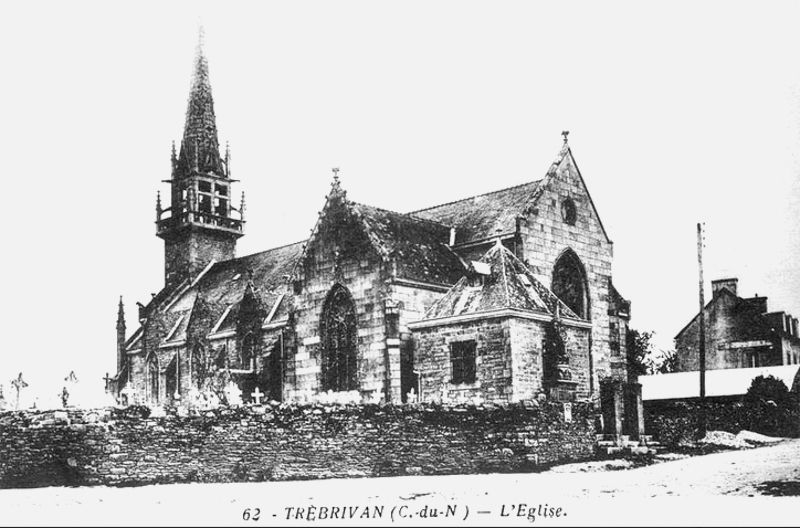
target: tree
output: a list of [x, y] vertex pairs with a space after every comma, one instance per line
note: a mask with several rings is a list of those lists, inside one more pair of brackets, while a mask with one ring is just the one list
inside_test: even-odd
[[666, 351], [662, 350], [659, 353], [648, 360], [649, 364], [648, 363], [649, 374], [663, 374], [675, 372], [677, 367], [677, 355], [675, 350]]
[[627, 367], [629, 379], [633, 380], [641, 376], [649, 373], [648, 359], [652, 354], [652, 345], [651, 340], [654, 332], [641, 331], [629, 328], [626, 334]]
[[783, 381], [771, 375], [767, 376], [759, 375], [753, 379], [749, 388], [746, 394], [747, 398], [754, 401], [773, 402], [776, 404], [782, 404], [787, 403], [790, 399], [790, 391]]
[[744, 399], [744, 419], [742, 425], [749, 430], [768, 435], [785, 436], [799, 436], [798, 424], [800, 424], [800, 409], [791, 392], [783, 381], [771, 375], [767, 376], [760, 375], [753, 379]]
[[626, 336], [627, 363], [629, 379], [634, 379], [639, 376], [675, 372], [677, 361], [676, 351], [672, 350], [668, 351], [661, 350], [656, 353], [652, 340], [654, 332], [640, 331], [628, 328]]

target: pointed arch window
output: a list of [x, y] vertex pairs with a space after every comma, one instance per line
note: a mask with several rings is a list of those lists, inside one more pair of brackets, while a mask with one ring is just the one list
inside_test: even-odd
[[160, 394], [160, 379], [158, 359], [156, 355], [151, 353], [146, 364], [146, 392], [147, 400], [153, 403], [158, 403]]
[[357, 326], [355, 304], [348, 290], [340, 284], [336, 284], [329, 293], [324, 304], [321, 319], [322, 369], [322, 391], [348, 391], [357, 389]]
[[581, 318], [588, 319], [588, 291], [584, 267], [576, 254], [572, 250], [568, 250], [560, 256], [555, 265], [553, 272], [552, 289], [553, 293]]
[[253, 370], [255, 367], [256, 345], [256, 340], [253, 333], [248, 333], [242, 341], [240, 357], [241, 367], [246, 370]]

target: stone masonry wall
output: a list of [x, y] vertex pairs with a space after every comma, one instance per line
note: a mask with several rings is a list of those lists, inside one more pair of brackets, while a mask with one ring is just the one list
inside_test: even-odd
[[[572, 249], [579, 258], [585, 269], [588, 284], [590, 319], [592, 323], [592, 346], [594, 362], [594, 390], [598, 388], [598, 378], [610, 376], [625, 380], [627, 375], [624, 368], [624, 363], [612, 365], [610, 358], [609, 335], [609, 281], [612, 271], [613, 246], [607, 239], [599, 219], [593, 209], [589, 195], [570, 157], [566, 156], [557, 169], [557, 176], [552, 179], [533, 209], [518, 224], [523, 247], [523, 256], [538, 279], [544, 284], [551, 288], [553, 269], [557, 260], [565, 250]], [[562, 204], [567, 197], [575, 201], [577, 218], [574, 226], [565, 222], [562, 213]]]
[[[418, 353], [416, 339], [408, 327], [409, 323], [423, 319], [426, 312], [434, 303], [444, 295], [444, 291], [437, 289], [420, 288], [395, 284], [391, 284], [391, 298], [399, 309], [398, 327], [399, 331], [398, 351], [401, 357], [398, 368], [413, 369]], [[412, 388], [416, 394], [418, 390], [417, 383], [412, 381], [418, 379], [413, 376], [407, 376], [405, 385], [401, 384], [401, 391], [407, 395]]]
[[[421, 371], [422, 381], [422, 392], [421, 397], [423, 401], [434, 401], [466, 399], [481, 397], [490, 402], [513, 402], [511, 342], [509, 319], [493, 318], [451, 324], [444, 326], [430, 327], [417, 330], [417, 349], [416, 366]], [[476, 379], [474, 383], [452, 384], [451, 343], [460, 341], [475, 341], [475, 369]]]
[[227, 233], [219, 233], [207, 230], [202, 233], [184, 234], [171, 241], [165, 241], [165, 284], [175, 286], [184, 278], [195, 278], [211, 260], [221, 261], [235, 258], [236, 239], [237, 237]]
[[574, 403], [566, 416], [562, 404], [544, 403], [506, 406], [373, 405], [355, 406], [290, 405], [286, 404], [219, 409], [188, 417], [171, 416], [155, 418], [135, 415], [140, 406], [125, 409], [6, 412], [0, 414], [0, 489], [57, 485], [134, 485], [183, 482], [236, 482], [425, 474], [461, 474], [529, 471], [558, 462], [586, 459], [592, 456], [594, 437], [589, 403]]
[[[387, 400], [400, 402], [399, 350], [396, 358], [388, 357], [385, 329], [384, 305], [387, 298], [386, 273], [381, 258], [371, 246], [368, 238], [350, 212], [338, 201], [333, 201], [326, 209], [319, 227], [320, 234], [310, 241], [303, 267], [302, 292], [294, 296], [296, 353], [287, 383], [286, 398], [293, 400], [303, 400], [303, 395], [316, 394], [321, 390], [322, 351], [320, 329], [320, 320], [326, 297], [336, 283], [342, 284], [349, 292], [355, 304], [358, 332], [357, 347], [359, 391], [367, 398], [383, 396]], [[392, 372], [391, 363], [398, 367]], [[386, 362], [391, 362], [388, 370]]]

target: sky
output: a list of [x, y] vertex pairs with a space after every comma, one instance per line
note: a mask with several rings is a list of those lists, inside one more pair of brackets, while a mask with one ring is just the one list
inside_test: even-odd
[[618, 290], [632, 302], [632, 328], [654, 332], [657, 349], [672, 349], [673, 338], [698, 310], [697, 222], [705, 223], [704, 266], [706, 300], [712, 279], [737, 276], [740, 296], [768, 295], [771, 309], [800, 315], [800, 241], [797, 230], [800, 199], [800, 37], [800, 4], [791, 2], [404, 2], [0, 2], [0, 149], [4, 174], [2, 328], [0, 379], [8, 399], [11, 380], [21, 371], [31, 394], [54, 397], [71, 370], [81, 382], [102, 389], [102, 376], [114, 371], [117, 305], [123, 296], [129, 335], [137, 327], [136, 301], [144, 303], [163, 286], [163, 242], [155, 236], [155, 192], [168, 192], [171, 142], [182, 137], [199, 21], [203, 25], [220, 142], [230, 144], [235, 196], [247, 193], [246, 235], [237, 243], [239, 256], [306, 239], [328, 192], [335, 166], [351, 200], [405, 212], [541, 179], [561, 147], [563, 130], [614, 247], [613, 280]]

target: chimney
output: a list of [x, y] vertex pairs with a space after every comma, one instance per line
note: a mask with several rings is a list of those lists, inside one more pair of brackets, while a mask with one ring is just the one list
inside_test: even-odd
[[757, 308], [759, 312], [763, 314], [768, 312], [768, 305], [766, 296], [759, 296], [757, 295], [747, 300], [749, 304]]
[[711, 282], [712, 286], [712, 296], [716, 297], [719, 291], [723, 288], [729, 290], [732, 294], [737, 295], [737, 288], [738, 278], [727, 278], [725, 279], [721, 279], [715, 280]]

